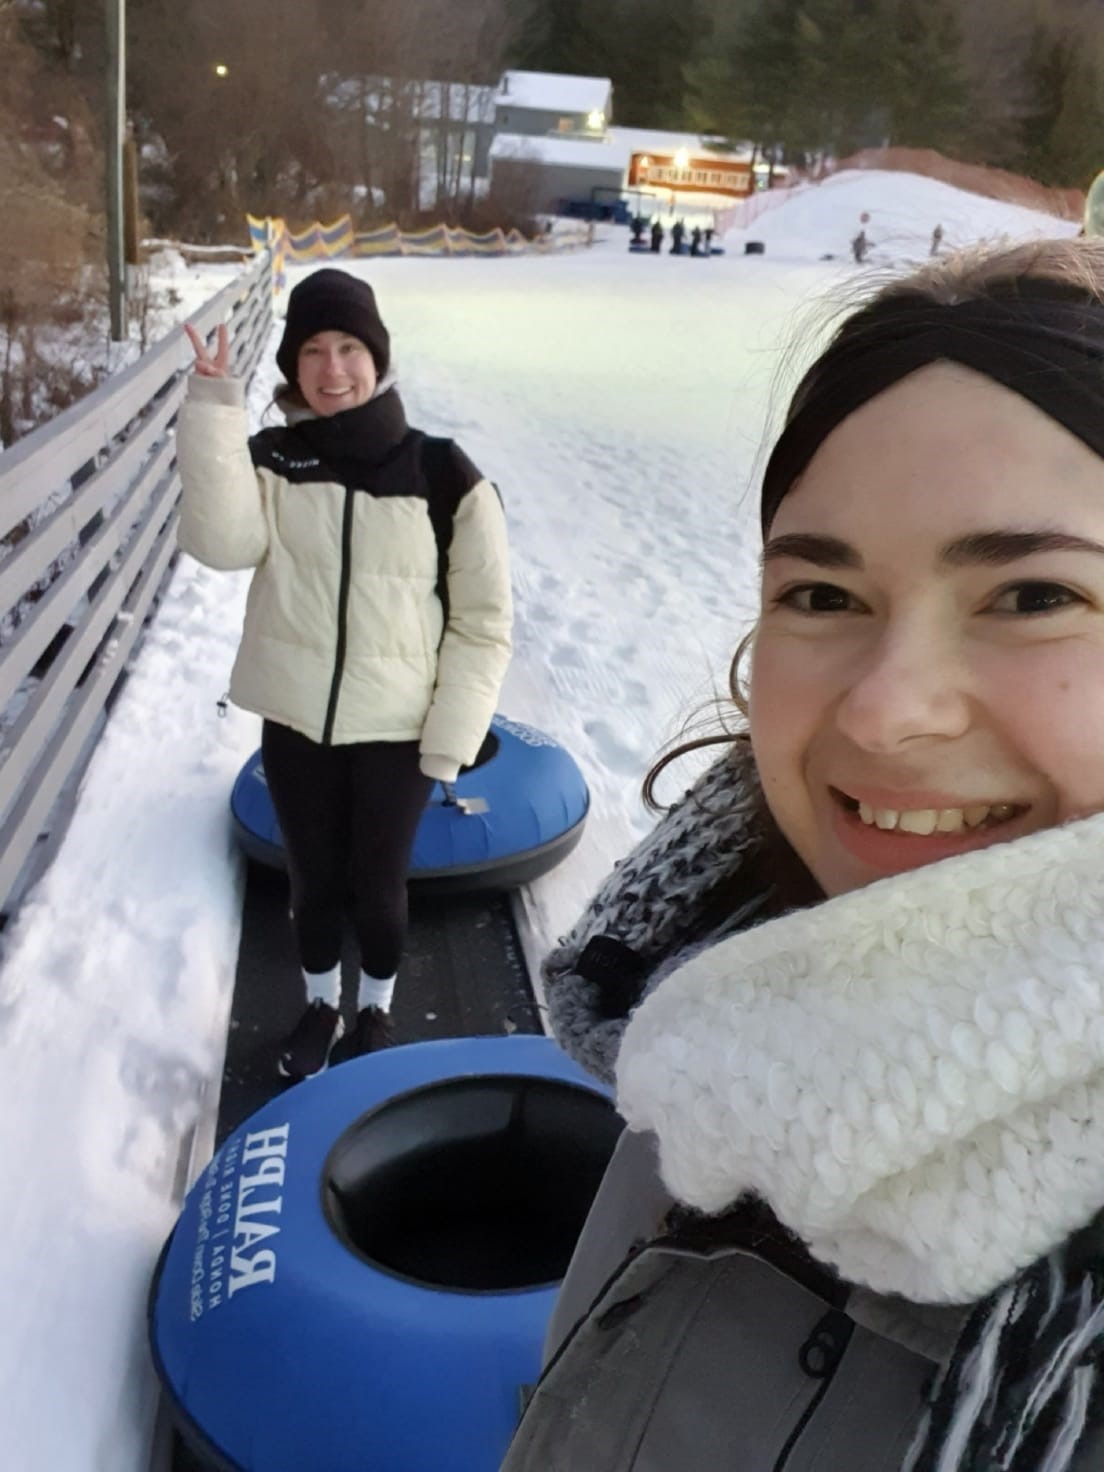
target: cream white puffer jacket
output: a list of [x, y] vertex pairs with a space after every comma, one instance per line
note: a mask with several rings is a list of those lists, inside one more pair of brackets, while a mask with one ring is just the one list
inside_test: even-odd
[[[449, 780], [458, 765], [472, 763], [490, 724], [510, 654], [512, 610], [505, 520], [496, 490], [454, 445], [446, 444], [448, 476], [426, 476], [426, 438], [408, 427], [396, 389], [385, 386], [368, 404], [326, 419], [310, 417], [249, 438], [241, 383], [193, 377], [178, 421], [177, 446], [183, 489], [178, 544], [199, 561], [215, 569], [256, 568], [249, 590], [242, 639], [231, 677], [230, 696], [236, 704], [327, 744], [418, 740], [428, 774]], [[442, 571], [434, 520], [452, 534], [447, 556], [447, 627], [437, 584]]]

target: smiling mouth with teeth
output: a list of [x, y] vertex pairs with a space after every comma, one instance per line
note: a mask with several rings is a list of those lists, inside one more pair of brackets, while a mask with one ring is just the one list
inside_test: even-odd
[[846, 810], [856, 814], [865, 826], [923, 836], [935, 834], [950, 835], [1000, 826], [1026, 811], [1024, 805], [1011, 803], [973, 804], [958, 808], [929, 809], [906, 811], [874, 808], [842, 793], [837, 793]]

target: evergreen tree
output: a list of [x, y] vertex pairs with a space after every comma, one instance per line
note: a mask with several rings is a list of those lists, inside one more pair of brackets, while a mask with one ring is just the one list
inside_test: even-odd
[[1048, 184], [1086, 187], [1104, 164], [1104, 122], [1100, 97], [1104, 79], [1104, 19], [1098, 6], [1086, 7], [1073, 0], [1046, 5], [1037, 0], [1036, 19], [1024, 64], [1024, 77], [1030, 101], [1022, 122], [1023, 163], [1029, 174]]
[[1074, 45], [1071, 39], [1042, 24], [1037, 24], [1034, 30], [1024, 68], [1031, 100], [1021, 128], [1025, 166], [1030, 173], [1043, 180], [1049, 179], [1053, 169], [1052, 139], [1058, 118], [1063, 109], [1063, 101], [1074, 67]]
[[971, 159], [1017, 170], [1024, 166], [1024, 127], [1031, 96], [1026, 64], [1034, 28], [1033, 0], [971, 0], [970, 5], [957, 7], [956, 20], [962, 35], [962, 60], [968, 105], [962, 133], [965, 155]]
[[1104, 168], [1104, 68], [1099, 48], [1090, 48], [1072, 58], [1064, 79], [1060, 107], [1048, 138], [1041, 174], [1045, 182], [1087, 189], [1098, 172]]
[[880, 0], [760, 0], [745, 16], [730, 44], [714, 52], [703, 51], [686, 70], [689, 115], [736, 141], [751, 141], [772, 158], [777, 150], [790, 162], [828, 153], [839, 155], [879, 139], [885, 127], [885, 16]]
[[591, 22], [596, 8], [591, 0], [538, 0], [524, 15], [511, 63], [518, 68], [570, 74], [594, 75], [597, 70], [595, 36]]
[[889, 32], [886, 11], [876, 0], [804, 0], [796, 17], [796, 69], [790, 144], [806, 153], [828, 153], [838, 157], [880, 140], [884, 134]]
[[893, 77], [891, 141], [898, 146], [926, 147], [961, 153], [967, 129], [969, 98], [961, 35], [950, 5], [944, 0], [897, 0], [892, 73]]
[[685, 86], [682, 72], [700, 35], [708, 28], [708, 15], [719, 0], [686, 0], [675, 6], [668, 0], [535, 0], [513, 53], [513, 65], [543, 71], [609, 77], [614, 85], [616, 120], [624, 125], [680, 127], [685, 121]]
[[731, 32], [715, 31], [684, 68], [688, 120], [701, 131], [718, 134], [734, 144], [749, 143], [771, 160], [792, 141], [797, 63], [796, 22], [801, 0], [751, 0]]
[[608, 44], [608, 72], [615, 84], [615, 119], [626, 126], [682, 127], [685, 123], [685, 83], [683, 73], [704, 23], [696, 0], [684, 0], [677, 5], [668, 0], [606, 0], [613, 28]]

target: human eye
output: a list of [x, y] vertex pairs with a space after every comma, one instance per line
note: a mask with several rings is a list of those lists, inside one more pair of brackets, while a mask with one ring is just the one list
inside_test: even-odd
[[1002, 589], [991, 602], [987, 611], [1006, 616], [1035, 616], [1057, 612], [1086, 603], [1085, 596], [1063, 584], [1042, 580], [1019, 581]]
[[855, 612], [863, 609], [864, 605], [848, 590], [829, 583], [818, 582], [797, 584], [781, 590], [772, 600], [772, 606], [791, 609], [806, 615], [818, 615]]

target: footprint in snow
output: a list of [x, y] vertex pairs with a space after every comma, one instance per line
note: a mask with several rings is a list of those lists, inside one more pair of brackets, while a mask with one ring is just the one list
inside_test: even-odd
[[549, 656], [549, 663], [558, 668], [570, 668], [579, 669], [584, 667], [585, 662], [579, 649], [573, 645], [564, 645], [554, 648]]
[[621, 736], [614, 728], [604, 721], [591, 721], [584, 724], [584, 729], [593, 744], [598, 762], [607, 770], [620, 774], [633, 776], [642, 774], [644, 763], [639, 753], [624, 742]]

